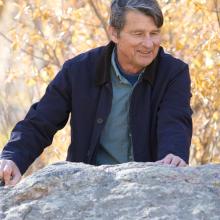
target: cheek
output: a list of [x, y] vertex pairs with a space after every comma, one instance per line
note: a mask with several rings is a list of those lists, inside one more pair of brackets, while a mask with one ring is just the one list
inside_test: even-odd
[[161, 37], [159, 37], [159, 38], [154, 40], [154, 45], [156, 46], [160, 46], [161, 42]]

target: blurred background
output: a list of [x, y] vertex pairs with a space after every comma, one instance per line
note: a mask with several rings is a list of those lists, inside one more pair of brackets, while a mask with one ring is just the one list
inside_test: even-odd
[[[46, 87], [61, 67], [65, 60], [71, 58], [80, 53], [95, 47], [107, 44], [109, 39], [107, 30], [110, 0], [0, 0], [0, 119], [0, 150], [9, 138], [12, 129], [17, 121], [23, 119], [31, 104], [39, 100], [43, 94]], [[192, 83], [192, 101], [194, 129], [190, 157], [190, 165], [196, 165], [220, 162], [220, 41], [220, 0], [159, 0], [165, 19], [164, 27], [162, 31], [163, 39], [163, 45], [167, 52], [182, 59], [189, 64]], [[26, 175], [46, 165], [66, 158], [66, 152], [70, 139], [70, 132], [69, 123], [65, 128], [56, 134], [52, 146], [48, 147], [27, 171]]]

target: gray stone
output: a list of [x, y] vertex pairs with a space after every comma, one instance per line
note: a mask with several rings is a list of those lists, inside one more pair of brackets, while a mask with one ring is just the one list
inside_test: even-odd
[[111, 220], [115, 219], [120, 220], [176, 220], [180, 219], [187, 220], [220, 220], [220, 165], [207, 165], [195, 167], [190, 167], [178, 168], [166, 165], [158, 165], [151, 163], [128, 163], [117, 165], [109, 165], [96, 167], [80, 163], [61, 162], [48, 166], [43, 169], [24, 179], [14, 187], [0, 187], [0, 219], [5, 220], [33, 220], [37, 219], [42, 220], [73, 220]]

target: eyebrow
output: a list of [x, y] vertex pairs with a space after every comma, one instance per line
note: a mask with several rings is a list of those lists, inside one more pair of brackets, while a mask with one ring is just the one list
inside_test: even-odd
[[[133, 30], [130, 32], [144, 32], [146, 30], [140, 29], [135, 29], [137, 30]], [[153, 30], [150, 32], [158, 32], [158, 33], [162, 31], [158, 28], [158, 29]]]
[[161, 32], [161, 29], [156, 29], [151, 32], [159, 32], [157, 33]]

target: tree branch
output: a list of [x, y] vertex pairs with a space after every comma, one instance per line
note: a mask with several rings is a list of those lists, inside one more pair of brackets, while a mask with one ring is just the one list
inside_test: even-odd
[[90, 0], [88, 1], [90, 5], [93, 9], [96, 15], [100, 21], [103, 27], [105, 32], [108, 39], [109, 41], [110, 39], [110, 37], [108, 33], [107, 26], [107, 25], [104, 18], [102, 17], [99, 11], [95, 5], [93, 1], [94, 0]]
[[[41, 57], [34, 55], [26, 50], [22, 48], [21, 47], [21, 51], [27, 54], [28, 55], [40, 60], [45, 62], [49, 62], [47, 61]], [[10, 43], [13, 43], [13, 41], [6, 36], [6, 35], [1, 32], [0, 31], [0, 36], [1, 36]]]
[[214, 3], [216, 10], [215, 9], [217, 17], [219, 27], [220, 29], [220, 12], [218, 8], [219, 6], [218, 4], [218, 0], [214, 0]]

